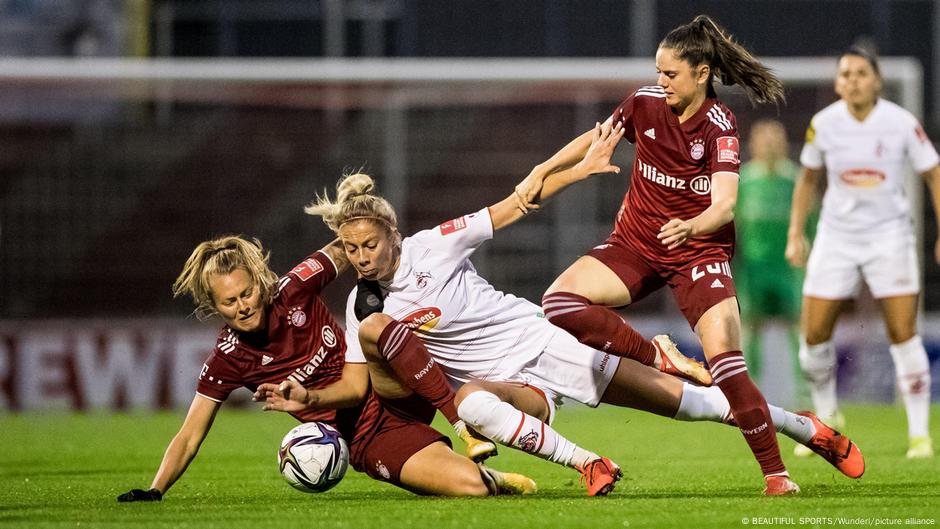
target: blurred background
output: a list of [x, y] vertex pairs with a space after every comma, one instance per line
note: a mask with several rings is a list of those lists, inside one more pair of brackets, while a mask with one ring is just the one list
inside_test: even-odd
[[[272, 269], [281, 273], [333, 238], [322, 222], [302, 214], [302, 206], [350, 170], [370, 172], [399, 212], [405, 235], [503, 199], [529, 170], [576, 135], [603, 119], [635, 88], [655, 82], [653, 56], [658, 42], [669, 30], [703, 12], [711, 15], [743, 44], [780, 72], [788, 88], [786, 106], [752, 108], [735, 89], [719, 92], [736, 113], [743, 141], [755, 119], [774, 118], [783, 122], [795, 160], [811, 115], [832, 101], [836, 54], [854, 43], [874, 48], [885, 58], [886, 94], [919, 116], [932, 140], [940, 139], [940, 0], [728, 0], [675, 2], [663, 0], [0, 0], [0, 410], [163, 408], [189, 402], [200, 365], [213, 346], [219, 323], [199, 324], [188, 300], [173, 300], [169, 287], [196, 243], [228, 232], [258, 237], [271, 252]], [[545, 288], [575, 258], [605, 238], [629, 182], [621, 175], [602, 175], [577, 186], [476, 252], [474, 263], [499, 288], [538, 302]], [[870, 299], [863, 297], [839, 325], [840, 393], [848, 399], [887, 401], [894, 399], [893, 370], [879, 316]], [[801, 400], [791, 365], [786, 323], [778, 322], [762, 330], [765, 359], [761, 384], [771, 401], [791, 405]], [[691, 353], [698, 345], [665, 291], [623, 312], [646, 336], [669, 331]], [[926, 259], [922, 333], [934, 366], [934, 395], [940, 386], [940, 267]], [[927, 257], [936, 239], [935, 218], [921, 182], [911, 182]], [[340, 319], [352, 278], [346, 276], [328, 289], [325, 299]], [[615, 159], [628, 175], [633, 153], [625, 141]]]

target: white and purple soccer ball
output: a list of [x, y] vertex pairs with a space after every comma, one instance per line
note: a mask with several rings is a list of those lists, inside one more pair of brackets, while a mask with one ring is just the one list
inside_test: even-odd
[[282, 440], [278, 454], [278, 463], [281, 474], [292, 487], [307, 493], [325, 492], [340, 482], [346, 471], [349, 460], [348, 446], [337, 430], [330, 426], [319, 422], [312, 422], [299, 425], [288, 432]]

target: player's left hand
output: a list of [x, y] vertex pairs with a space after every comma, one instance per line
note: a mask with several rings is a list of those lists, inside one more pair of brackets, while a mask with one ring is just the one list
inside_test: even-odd
[[300, 412], [314, 405], [317, 400], [315, 392], [307, 390], [298, 382], [292, 379], [287, 379], [279, 384], [267, 383], [259, 385], [253, 396], [253, 400], [266, 402], [263, 407], [263, 411], [281, 411], [291, 413]]
[[607, 122], [603, 124], [597, 123], [593, 132], [592, 143], [582, 160], [574, 166], [584, 172], [584, 178], [593, 174], [608, 173], [620, 173], [620, 168], [609, 163], [613, 153], [624, 134], [624, 130], [619, 121], [614, 125]]
[[659, 240], [671, 250], [684, 245], [689, 238], [693, 236], [693, 226], [691, 222], [680, 219], [671, 219], [660, 228], [660, 232], [657, 236]]

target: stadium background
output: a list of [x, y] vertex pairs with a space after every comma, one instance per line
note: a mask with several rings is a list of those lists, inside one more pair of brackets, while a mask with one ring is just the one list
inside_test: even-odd
[[[529, 168], [607, 113], [641, 78], [615, 83], [546, 83], [521, 89], [498, 83], [419, 83], [319, 84], [315, 82], [224, 83], [45, 80], [5, 78], [0, 82], [0, 410], [163, 408], [183, 405], [191, 399], [196, 374], [213, 341], [218, 323], [200, 324], [190, 317], [189, 301], [172, 299], [168, 287], [196, 242], [227, 232], [259, 237], [272, 252], [272, 267], [280, 273], [331, 238], [328, 230], [299, 209], [317, 192], [332, 186], [345, 169], [365, 167], [399, 209], [404, 234], [483, 207], [506, 195]], [[0, 0], [0, 57], [50, 57], [265, 58], [386, 58], [435, 59], [440, 65], [463, 58], [566, 60], [633, 57], [649, 60], [649, 82], [654, 81], [653, 51], [664, 32], [702, 12], [710, 13], [759, 57], [830, 57], [854, 42], [872, 45], [884, 56], [914, 57], [923, 67], [923, 123], [934, 141], [939, 138], [940, 2], [911, 0], [841, 1], [499, 1], [365, 0], [282, 1]], [[476, 253], [475, 264], [498, 287], [538, 301], [545, 287], [574, 258], [607, 235], [625, 186], [622, 176], [605, 175], [577, 187]], [[862, 300], [839, 328], [840, 393], [851, 400], [893, 401], [893, 372], [880, 322], [870, 300]], [[791, 88], [786, 107], [751, 109], [735, 91], [723, 93], [738, 116], [743, 139], [757, 117], [777, 117], [785, 123], [795, 158], [809, 117], [834, 98], [829, 80]], [[625, 313], [647, 336], [667, 329], [690, 351], [693, 337], [663, 292]], [[923, 329], [934, 372], [934, 396], [940, 387], [940, 267], [927, 262]], [[765, 336], [770, 356], [762, 384], [772, 401], [792, 404], [792, 378], [779, 325]], [[937, 229], [928, 203], [922, 217], [926, 254], [931, 256]], [[326, 293], [338, 317], [351, 280], [347, 276]], [[616, 157], [628, 169], [633, 153], [626, 145]]]

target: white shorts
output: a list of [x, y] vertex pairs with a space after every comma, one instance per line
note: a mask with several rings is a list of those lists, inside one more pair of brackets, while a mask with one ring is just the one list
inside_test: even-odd
[[851, 299], [858, 295], [863, 280], [867, 284], [874, 298], [879, 299], [890, 297], [917, 294], [920, 290], [920, 276], [914, 235], [908, 230], [874, 234], [863, 237], [849, 237], [827, 229], [821, 225], [809, 258], [803, 289], [803, 296], [834, 300]]
[[556, 407], [561, 404], [561, 398], [566, 397], [593, 407], [598, 405], [620, 363], [620, 358], [594, 349], [581, 343], [570, 334], [559, 329], [553, 336], [541, 354], [528, 363], [515, 375], [509, 377], [507, 381], [524, 383], [545, 392], [549, 406], [549, 424], [553, 422]]

